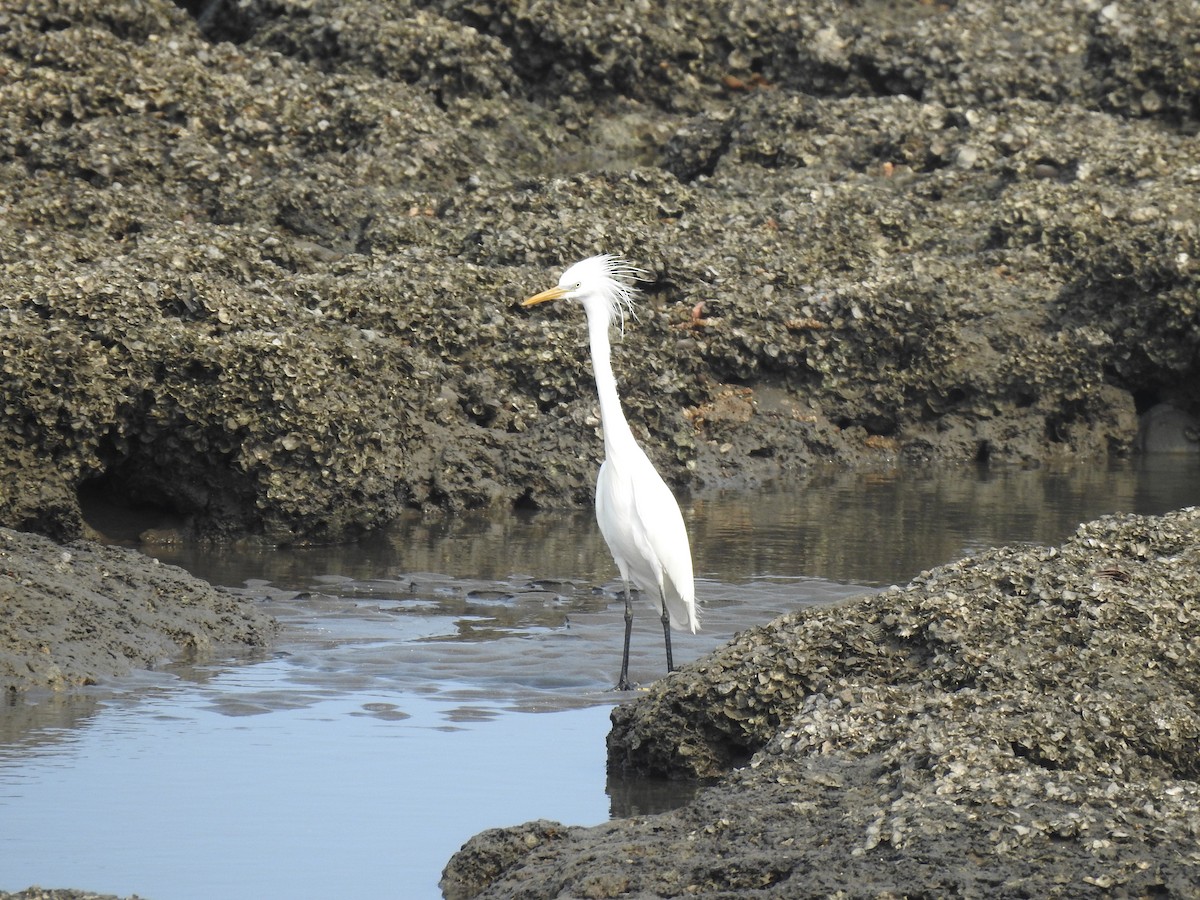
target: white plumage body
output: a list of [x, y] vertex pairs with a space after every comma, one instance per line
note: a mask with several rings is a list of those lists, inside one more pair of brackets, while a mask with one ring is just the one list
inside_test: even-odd
[[699, 628], [694, 601], [694, 582], [689, 542], [681, 513], [671, 492], [640, 447], [636, 445], [618, 462], [608, 457], [600, 468], [596, 490], [596, 507], [598, 524], [624, 581], [631, 582], [661, 613], [665, 605], [672, 628], [694, 632]]
[[625, 587], [625, 641], [618, 689], [629, 689], [627, 674], [632, 616], [629, 593], [631, 583], [658, 608], [663, 628], [668, 670], [673, 669], [669, 627], [695, 632], [698, 628], [689, 540], [680, 510], [671, 492], [633, 436], [623, 412], [611, 363], [610, 327], [634, 309], [632, 297], [637, 290], [624, 281], [638, 273], [616, 257], [601, 255], [574, 264], [563, 273], [558, 285], [525, 300], [526, 307], [564, 297], [581, 303], [586, 313], [592, 361], [604, 433], [605, 459], [598, 474], [595, 503], [598, 524], [619, 570]]

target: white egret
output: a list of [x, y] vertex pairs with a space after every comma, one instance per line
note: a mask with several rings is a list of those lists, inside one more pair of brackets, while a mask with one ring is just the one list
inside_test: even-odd
[[571, 265], [561, 276], [558, 285], [524, 300], [523, 307], [563, 298], [581, 303], [586, 314], [595, 382], [599, 399], [606, 457], [598, 473], [595, 499], [597, 522], [619, 570], [624, 587], [625, 615], [624, 649], [617, 690], [629, 690], [628, 667], [632, 619], [630, 581], [658, 607], [663, 627], [668, 671], [674, 670], [669, 628], [697, 630], [699, 626], [695, 607], [693, 571], [688, 537], [678, 505], [671, 492], [633, 436], [622, 409], [611, 364], [610, 326], [634, 310], [633, 296], [637, 289], [628, 282], [638, 271], [617, 257], [602, 254]]

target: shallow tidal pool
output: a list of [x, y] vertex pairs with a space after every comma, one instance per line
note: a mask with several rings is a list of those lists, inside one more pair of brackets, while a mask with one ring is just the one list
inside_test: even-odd
[[[656, 812], [688, 800], [689, 788], [606, 778], [605, 738], [620, 654], [622, 611], [614, 569], [589, 512], [543, 512], [519, 515], [414, 518], [355, 546], [287, 551], [219, 552], [186, 546], [152, 554], [268, 606], [284, 625], [278, 644], [265, 656], [174, 666], [113, 681], [70, 696], [31, 695], [0, 709], [0, 890], [68, 886], [162, 900], [377, 894], [437, 898], [441, 868], [464, 841], [483, 829], [543, 818], [587, 826], [614, 816]], [[829, 603], [910, 578], [928, 568], [1000, 543], [1061, 543], [1079, 522], [1112, 512], [1156, 513], [1200, 502], [1200, 460], [1163, 458], [1069, 472], [1033, 471], [836, 474], [746, 493], [710, 493], [689, 498], [683, 508], [692, 539], [704, 631], [674, 636], [675, 660], [682, 665], [714, 649], [736, 632], [805, 605]], [[662, 633], [650, 609], [637, 605], [630, 677], [647, 684], [663, 674]]]

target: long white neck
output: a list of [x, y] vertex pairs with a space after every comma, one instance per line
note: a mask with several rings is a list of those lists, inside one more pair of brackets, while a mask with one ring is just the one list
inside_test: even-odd
[[600, 407], [605, 442], [606, 456], [612, 459], [614, 448], [624, 445], [637, 446], [621, 407], [616, 382], [611, 363], [611, 349], [609, 337], [609, 314], [605, 303], [584, 303], [587, 318], [594, 375]]

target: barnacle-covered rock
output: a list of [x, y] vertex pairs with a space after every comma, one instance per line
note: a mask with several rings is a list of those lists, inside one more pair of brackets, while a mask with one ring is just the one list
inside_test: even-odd
[[1116, 110], [1124, 114], [1159, 119], [1193, 128], [1200, 117], [1200, 63], [1194, 50], [1200, 31], [1194, 7], [1185, 0], [1168, 0], [1144, 8], [1136, 4], [1105, 4], [1095, 17], [1088, 53], [1098, 72], [1096, 91], [1102, 108]]
[[[650, 686], [646, 694], [613, 710], [609, 769], [709, 780], [714, 784], [676, 812], [559, 832], [557, 841], [509, 859], [475, 885], [471, 896], [506, 897], [518, 883], [526, 896], [584, 895], [592, 877], [619, 870], [625, 894], [715, 896], [752, 888], [756, 897], [826, 896], [852, 888], [856, 895], [934, 893], [950, 895], [1047, 896], [1110, 888], [1133, 895], [1190, 895], [1200, 875], [1197, 835], [1200, 806], [1200, 508], [1155, 517], [1111, 516], [1081, 526], [1061, 547], [1003, 547], [919, 574], [912, 582], [827, 607], [790, 614], [741, 634], [715, 653]], [[508, 829], [475, 837], [447, 868], [444, 886], [450, 893], [494, 843], [505, 845]]]
[[640, 319], [628, 322], [614, 361], [630, 421], [669, 480], [678, 485], [754, 480], [823, 463], [878, 465], [905, 459], [1028, 463], [1130, 453], [1142, 416], [1164, 404], [1197, 416], [1196, 142], [1189, 136], [1196, 96], [1187, 3], [1084, 6], [1074, 3], [911, 5], [882, 12], [871, 5], [674, 2], [660, 14], [619, 15], [588, 0], [552, 4], [255, 2], [190, 4], [36, 0], [0, 12], [0, 210], [8, 227], [0, 229], [0, 522], [70, 539], [84, 528], [79, 494], [171, 509], [202, 535], [254, 534], [273, 542], [342, 540], [386, 523], [404, 508], [586, 504], [601, 448], [584, 332], [576, 309], [521, 311], [515, 304], [584, 254], [622, 252], [647, 273]]

